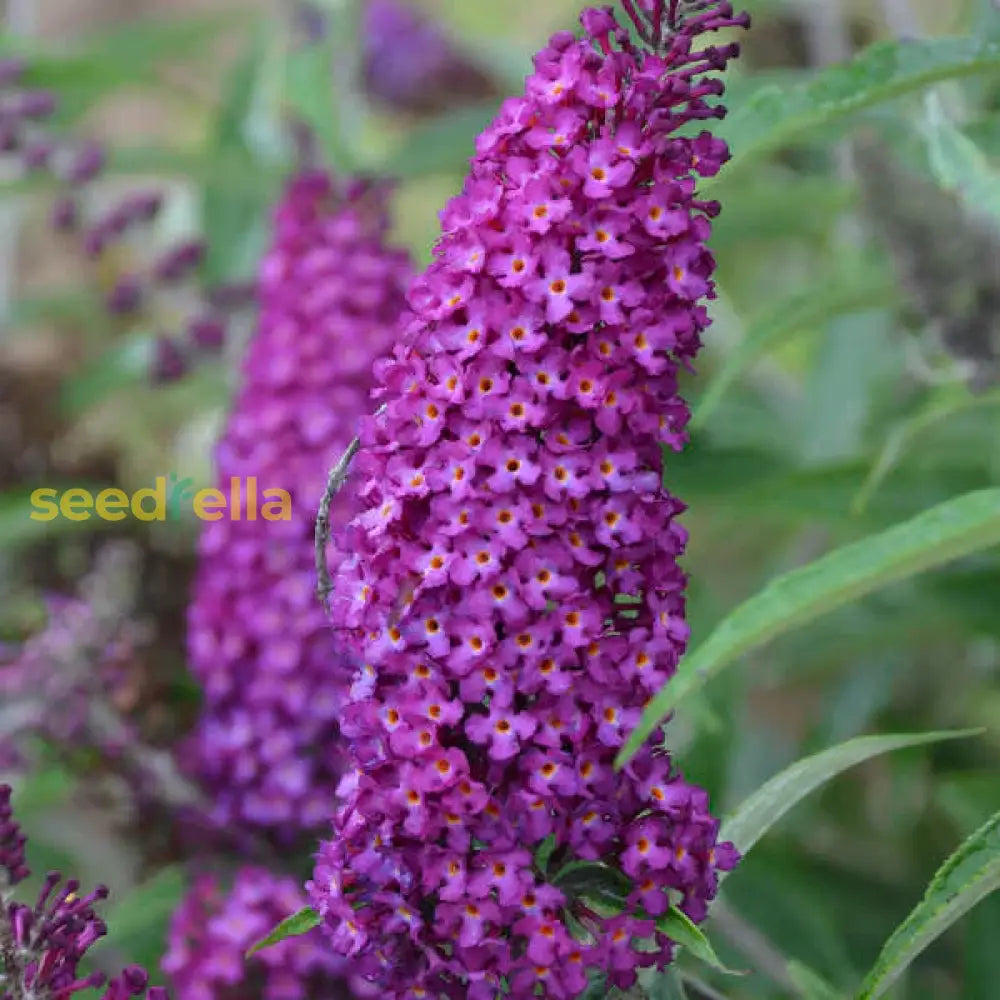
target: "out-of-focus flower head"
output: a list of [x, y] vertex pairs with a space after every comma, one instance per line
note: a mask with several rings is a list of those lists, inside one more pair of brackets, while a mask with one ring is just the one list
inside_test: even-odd
[[330, 952], [318, 930], [285, 940], [247, 959], [246, 952], [285, 918], [308, 904], [294, 877], [276, 875], [264, 868], [245, 866], [237, 871], [228, 892], [215, 874], [200, 874], [172, 918], [167, 952], [162, 962], [162, 970], [169, 976], [178, 996], [190, 1000], [332, 1000], [350, 996], [340, 975], [345, 962]]
[[[311, 893], [335, 948], [384, 997], [441, 996], [576, 998], [598, 972], [613, 986], [630, 989], [640, 968], [670, 963], [674, 944], [654, 924], [673, 905], [700, 922], [717, 890], [718, 873], [737, 863], [733, 845], [719, 843], [706, 792], [685, 782], [667, 755], [645, 747], [620, 774], [612, 765], [647, 700], [672, 674], [685, 645], [682, 503], [662, 488], [662, 450], [682, 448], [690, 411], [678, 393], [678, 372], [691, 365], [709, 321], [703, 300], [713, 295], [710, 221], [720, 206], [697, 198], [697, 178], [714, 176], [729, 155], [724, 143], [692, 126], [722, 117], [720, 71], [739, 47], [706, 34], [747, 25], [728, 2], [650, 0], [641, 9], [625, 0], [641, 42], [636, 44], [608, 6], [583, 13], [584, 38], [561, 31], [537, 57], [523, 97], [510, 99], [480, 138], [463, 192], [445, 208], [433, 264], [411, 284], [405, 334], [392, 357], [378, 366], [380, 411], [364, 421], [358, 463], [365, 509], [351, 524], [332, 599], [334, 624], [361, 661], [340, 723], [354, 764], [341, 783], [332, 836], [319, 852]], [[573, 859], [626, 875], [633, 885], [617, 916], [602, 915], [557, 875]], [[548, 839], [553, 849], [545, 871], [535, 865], [536, 850]]]
[[[364, 0], [362, 32], [364, 86], [368, 95], [393, 110], [412, 113], [434, 112], [456, 104], [484, 99], [495, 94], [495, 86], [486, 74], [448, 38], [442, 28], [403, 0]], [[299, 21], [308, 40], [316, 41], [324, 37], [328, 29], [327, 19], [318, 3], [303, 2], [298, 5]]]
[[[315, 592], [314, 523], [329, 469], [355, 435], [358, 417], [368, 409], [372, 362], [391, 347], [410, 269], [406, 255], [386, 246], [385, 187], [362, 181], [338, 183], [322, 171], [307, 171], [294, 178], [274, 215], [274, 241], [260, 268], [260, 321], [243, 364], [242, 384], [216, 455], [217, 481], [226, 493], [232, 478], [254, 482], [262, 505], [269, 490], [285, 491], [289, 507], [279, 520], [223, 518], [205, 526], [200, 543], [200, 566], [189, 611], [189, 648], [192, 670], [204, 689], [205, 712], [188, 752], [189, 767], [211, 792], [220, 823], [249, 825], [287, 839], [318, 829], [327, 817], [342, 763], [337, 718], [350, 667], [336, 645]], [[333, 501], [332, 524], [345, 524], [354, 511], [346, 491]]]

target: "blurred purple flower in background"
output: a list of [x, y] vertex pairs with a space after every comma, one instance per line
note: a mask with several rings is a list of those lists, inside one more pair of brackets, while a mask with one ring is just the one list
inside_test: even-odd
[[[189, 652], [192, 669], [204, 691], [204, 713], [187, 755], [188, 767], [212, 794], [219, 822], [248, 824], [286, 841], [322, 827], [342, 768], [337, 721], [349, 668], [337, 648], [315, 593], [314, 524], [328, 469], [354, 436], [359, 415], [367, 411], [373, 360], [390, 349], [410, 267], [406, 254], [386, 247], [386, 188], [373, 183], [335, 181], [319, 170], [293, 179], [274, 215], [274, 243], [260, 266], [260, 324], [243, 363], [243, 381], [216, 456], [217, 481], [227, 493], [231, 477], [256, 480], [259, 494], [270, 488], [286, 490], [291, 500], [291, 518], [280, 521], [220, 519], [205, 526], [200, 543], [200, 565], [189, 610]], [[354, 510], [345, 492], [333, 505], [333, 523], [346, 523]]]
[[[402, 0], [366, 0], [363, 12], [363, 68], [365, 89], [371, 97], [398, 111], [423, 113], [441, 110], [459, 103], [483, 99], [496, 93], [494, 85], [487, 75], [447, 37], [442, 28]], [[304, 2], [299, 5], [299, 20], [307, 39], [317, 40], [323, 37], [327, 29], [325, 14], [314, 3]]]
[[186, 1000], [329, 1000], [350, 996], [340, 976], [344, 961], [331, 953], [318, 930], [287, 940], [262, 951], [248, 961], [245, 953], [287, 916], [302, 909], [308, 902], [295, 878], [275, 874], [261, 867], [244, 866], [237, 871], [227, 892], [218, 876], [205, 873], [198, 875], [172, 920], [167, 951], [161, 968], [169, 976], [179, 998]]

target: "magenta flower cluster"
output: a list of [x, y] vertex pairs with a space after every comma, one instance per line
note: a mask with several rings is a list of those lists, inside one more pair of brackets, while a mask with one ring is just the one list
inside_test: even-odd
[[130, 966], [109, 982], [100, 971], [83, 976], [77, 968], [87, 951], [107, 932], [93, 905], [107, 897], [108, 891], [102, 885], [86, 895], [78, 895], [79, 883], [74, 880], [63, 882], [59, 873], [48, 873], [33, 907], [12, 899], [12, 889], [30, 875], [24, 857], [25, 839], [12, 813], [10, 786], [0, 784], [0, 961], [4, 972], [0, 980], [0, 1000], [16, 1000], [25, 996], [38, 1000], [67, 1000], [85, 990], [105, 986], [99, 1000], [128, 1000], [141, 997], [147, 1000], [168, 1000], [168, 992], [160, 986], [147, 989], [148, 975], [139, 966]]
[[[355, 434], [357, 417], [368, 409], [372, 359], [390, 348], [410, 269], [406, 255], [386, 247], [385, 189], [363, 182], [338, 184], [319, 171], [303, 173], [292, 182], [276, 211], [274, 240], [260, 267], [260, 325], [244, 360], [241, 386], [215, 460], [218, 483], [227, 494], [231, 478], [256, 480], [259, 496], [272, 487], [289, 493], [292, 517], [281, 521], [226, 518], [207, 524], [200, 540], [198, 573], [189, 610], [189, 659], [204, 692], [204, 713], [190, 750], [191, 768], [211, 793], [220, 823], [243, 824], [288, 838], [318, 829], [327, 818], [341, 768], [337, 719], [349, 674], [315, 594], [314, 524], [327, 473]], [[332, 523], [346, 523], [353, 513], [346, 490], [331, 507]]]
[[[654, 924], [673, 904], [699, 922], [737, 851], [719, 842], [705, 792], [684, 782], [666, 755], [646, 746], [620, 774], [612, 764], [647, 700], [671, 675], [685, 646], [682, 504], [660, 486], [663, 452], [683, 446], [689, 413], [676, 382], [699, 348], [715, 264], [706, 244], [717, 205], [697, 198], [697, 178], [715, 175], [728, 154], [724, 143], [689, 126], [722, 116], [718, 72], [738, 51], [737, 44], [696, 44], [704, 33], [747, 24], [726, 2], [653, 3], [624, 5], [643, 42], [634, 44], [609, 7], [583, 13], [584, 39], [562, 31], [537, 57], [523, 97], [508, 100], [478, 143], [464, 191], [445, 208], [433, 264], [411, 285], [406, 336], [378, 370], [382, 410], [363, 424], [360, 467], [366, 509], [354, 520], [333, 598], [334, 623], [361, 660], [341, 722], [354, 765], [340, 786], [341, 802], [309, 887], [334, 947], [385, 997], [577, 997], [595, 972], [622, 989], [635, 983], [637, 969], [670, 962], [673, 944]], [[559, 872], [572, 859], [626, 875], [633, 887], [613, 914], [592, 904], [579, 879]]]
[[227, 892], [216, 875], [199, 874], [172, 920], [168, 948], [161, 967], [170, 977], [178, 996], [188, 1000], [248, 1000], [249, 996], [263, 1000], [331, 1000], [348, 995], [339, 974], [344, 962], [327, 949], [318, 930], [287, 940], [263, 950], [248, 961], [245, 954], [289, 914], [299, 911], [308, 903], [294, 877], [277, 875], [264, 868], [245, 866], [238, 870]]

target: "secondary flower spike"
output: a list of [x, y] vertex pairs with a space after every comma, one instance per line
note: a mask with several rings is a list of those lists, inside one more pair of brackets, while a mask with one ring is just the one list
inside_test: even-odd
[[[391, 358], [378, 366], [380, 412], [364, 421], [359, 466], [366, 509], [353, 522], [333, 597], [334, 622], [361, 662], [341, 724], [354, 764], [342, 782], [332, 836], [320, 849], [310, 890], [332, 943], [384, 997], [578, 997], [594, 973], [629, 989], [640, 967], [670, 963], [673, 945], [653, 924], [673, 904], [700, 922], [717, 890], [717, 873], [737, 863], [733, 845], [719, 842], [705, 792], [684, 782], [666, 755], [646, 746], [620, 775], [612, 764], [647, 699], [670, 677], [685, 646], [682, 504], [661, 487], [662, 450], [683, 447], [689, 412], [677, 389], [678, 370], [690, 366], [709, 320], [702, 301], [713, 296], [710, 220], [719, 206], [696, 195], [697, 178], [715, 175], [729, 155], [725, 143], [690, 126], [722, 117], [718, 76], [739, 47], [704, 34], [749, 24], [725, 2], [667, 2], [623, 3], [642, 40], [636, 45], [609, 7], [583, 13], [584, 39], [560, 32], [537, 57], [523, 97], [510, 99], [479, 140], [463, 192], [446, 207], [433, 263], [411, 286], [405, 335]], [[608, 879], [623, 871], [633, 887], [618, 916], [601, 916], [561, 868], [573, 860], [590, 862]]]
[[[241, 387], [215, 458], [219, 487], [228, 495], [231, 477], [256, 480], [259, 495], [272, 488], [287, 491], [292, 502], [289, 521], [224, 517], [206, 525], [200, 541], [199, 568], [188, 616], [190, 663], [204, 690], [205, 709], [189, 753], [191, 768], [212, 794], [220, 823], [248, 825], [286, 839], [317, 829], [327, 818], [341, 768], [337, 716], [349, 675], [315, 594], [314, 524], [326, 473], [355, 434], [357, 417], [368, 409], [373, 359], [390, 350], [411, 267], [404, 253], [386, 247], [385, 189], [363, 181], [336, 183], [322, 171], [296, 176], [275, 213], [273, 245], [261, 264], [258, 294], [261, 308], [259, 328], [244, 360]], [[331, 524], [344, 525], [353, 513], [346, 489], [333, 503]]]
[[286, 917], [308, 903], [294, 877], [276, 875], [264, 868], [245, 866], [238, 870], [228, 893], [214, 874], [200, 874], [172, 918], [167, 952], [161, 967], [171, 978], [178, 996], [190, 1000], [336, 1000], [350, 995], [338, 974], [345, 960], [329, 952], [317, 930], [269, 947], [248, 960], [245, 953]]
[[78, 967], [89, 949], [108, 931], [95, 910], [95, 904], [107, 898], [108, 892], [102, 885], [86, 895], [79, 895], [80, 885], [75, 879], [64, 882], [58, 872], [49, 873], [43, 882], [37, 901], [31, 906], [12, 899], [13, 888], [30, 875], [24, 863], [25, 839], [11, 811], [11, 786], [0, 784], [0, 963], [4, 969], [0, 981], [0, 1000], [67, 1000], [93, 988], [104, 987], [97, 1000], [129, 1000], [134, 997], [149, 1000], [170, 1000], [167, 991], [160, 986], [147, 989], [148, 977], [142, 967], [130, 966], [109, 982], [102, 973], [80, 974]]

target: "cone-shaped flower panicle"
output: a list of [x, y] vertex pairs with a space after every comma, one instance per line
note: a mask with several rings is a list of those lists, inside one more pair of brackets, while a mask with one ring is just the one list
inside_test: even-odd
[[[717, 889], [717, 873], [737, 862], [732, 844], [720, 844], [705, 792], [684, 782], [667, 755], [645, 748], [620, 775], [612, 763], [650, 695], [670, 677], [687, 641], [680, 556], [687, 538], [677, 519], [684, 506], [661, 487], [663, 451], [683, 446], [689, 411], [677, 391], [678, 370], [691, 364], [706, 326], [714, 263], [706, 244], [717, 205], [697, 199], [697, 178], [716, 174], [729, 152], [697, 123], [723, 114], [709, 102], [724, 89], [716, 74], [738, 50], [712, 31], [746, 25], [726, 2], [624, 4], [643, 42], [636, 46], [608, 7], [583, 14], [584, 39], [560, 32], [537, 57], [523, 97], [509, 100], [478, 143], [464, 191], [445, 208], [433, 264], [410, 287], [411, 318], [392, 358], [378, 365], [381, 411], [364, 421], [359, 466], [366, 509], [354, 521], [333, 597], [334, 622], [361, 662], [340, 722], [355, 765], [342, 782], [332, 837], [322, 845], [310, 890], [334, 946], [388, 997], [577, 997], [594, 971], [621, 988], [634, 984], [637, 968], [669, 963], [673, 945], [653, 924], [673, 903], [698, 922]], [[556, 873], [573, 858], [625, 872], [633, 887], [619, 916], [600, 916]], [[555, 847], [543, 872], [534, 859], [544, 842]]]
[[4, 971], [0, 981], [0, 1000], [35, 997], [39, 1000], [67, 1000], [88, 989], [105, 986], [99, 1000], [130, 1000], [135, 997], [150, 1000], [168, 1000], [168, 992], [160, 986], [147, 989], [148, 975], [139, 966], [129, 966], [108, 983], [102, 973], [81, 974], [77, 968], [90, 947], [107, 933], [94, 907], [108, 896], [108, 890], [101, 885], [88, 894], [81, 894], [80, 885], [74, 880], [63, 881], [59, 873], [49, 873], [42, 885], [38, 898], [32, 906], [10, 899], [10, 887], [27, 876], [24, 860], [24, 838], [19, 832], [10, 807], [11, 788], [0, 784], [0, 962]]
[[329, 952], [318, 929], [262, 950], [248, 960], [245, 953], [274, 929], [282, 919], [308, 905], [300, 887], [291, 876], [278, 876], [262, 868], [246, 866], [238, 870], [227, 892], [216, 875], [200, 874], [172, 918], [167, 952], [161, 966], [170, 978], [178, 996], [192, 1000], [332, 1000], [349, 996], [338, 973], [345, 960]]
[[[227, 498], [235, 481], [244, 496], [238, 521], [232, 503], [226, 515], [206, 524], [200, 543], [200, 564], [189, 612], [189, 651], [192, 667], [205, 692], [205, 712], [192, 746], [193, 767], [217, 800], [218, 818], [291, 837], [326, 822], [340, 769], [337, 718], [348, 672], [315, 593], [314, 524], [327, 473], [356, 433], [358, 416], [369, 409], [373, 359], [390, 350], [410, 271], [407, 255], [386, 247], [385, 190], [361, 181], [338, 186], [324, 173], [308, 172], [292, 182], [276, 212], [273, 245], [261, 264], [259, 290], [261, 318], [243, 365], [242, 384], [216, 457], [218, 485]], [[343, 526], [353, 516], [347, 490], [334, 499], [330, 523]], [[256, 492], [257, 519], [249, 519], [251, 483]]]

